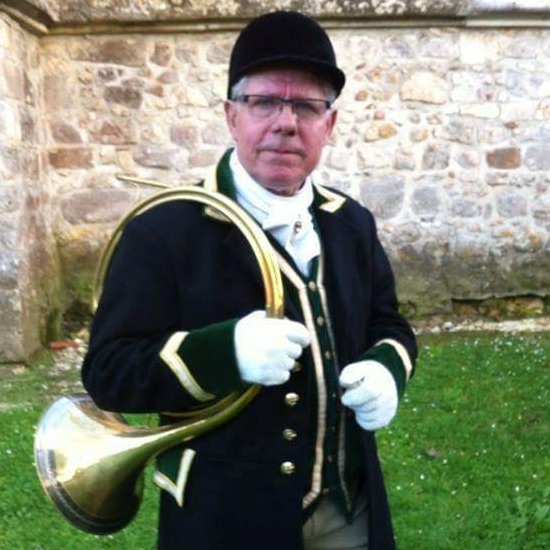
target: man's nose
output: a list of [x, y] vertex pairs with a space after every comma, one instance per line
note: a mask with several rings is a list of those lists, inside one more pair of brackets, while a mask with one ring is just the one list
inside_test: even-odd
[[276, 123], [282, 130], [291, 131], [295, 130], [297, 125], [297, 116], [295, 113], [291, 104], [282, 104], [279, 112], [277, 116]]

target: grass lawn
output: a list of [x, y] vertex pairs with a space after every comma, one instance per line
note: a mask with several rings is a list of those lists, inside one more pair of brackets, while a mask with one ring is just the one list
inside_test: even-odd
[[505, 550], [521, 550], [550, 549], [550, 333], [535, 336], [487, 335], [450, 336], [421, 340], [422, 349], [416, 378], [412, 381], [396, 422], [379, 435], [380, 454], [383, 458], [399, 547], [403, 550], [452, 550], [456, 549]]
[[[417, 375], [410, 385], [398, 416], [392, 425], [379, 433], [378, 440], [394, 515], [399, 550], [550, 550], [550, 337], [548, 333], [516, 335], [471, 333], [420, 337], [421, 351]], [[27, 367], [0, 366], [0, 550], [78, 550], [112, 548], [124, 550], [152, 550], [155, 546], [155, 531], [157, 490], [148, 482], [144, 503], [135, 521], [124, 530], [112, 536], [98, 537], [83, 533], [71, 527], [45, 498], [35, 473], [33, 462], [33, 438], [35, 425], [47, 404], [56, 396], [73, 392], [79, 387], [77, 372], [54, 370], [51, 357], [46, 357]]]

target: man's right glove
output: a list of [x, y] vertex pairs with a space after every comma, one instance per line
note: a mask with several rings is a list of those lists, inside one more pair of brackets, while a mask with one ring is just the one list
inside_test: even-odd
[[389, 370], [379, 362], [372, 360], [364, 360], [345, 366], [340, 375], [340, 385], [345, 391], [342, 396], [342, 403], [354, 411], [357, 423], [364, 429], [371, 431], [379, 429], [388, 425], [396, 414], [398, 406], [398, 395], [396, 383]]
[[234, 337], [237, 365], [243, 380], [247, 382], [267, 386], [283, 384], [290, 378], [290, 372], [294, 366], [296, 360], [302, 353], [303, 349], [310, 344], [311, 340], [309, 333], [304, 325], [297, 322], [284, 319], [267, 318], [263, 310], [253, 312], [239, 320], [235, 327]]

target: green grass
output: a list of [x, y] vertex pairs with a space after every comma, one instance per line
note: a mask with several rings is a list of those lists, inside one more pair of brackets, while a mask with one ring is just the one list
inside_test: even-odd
[[410, 384], [405, 400], [394, 424], [379, 436], [380, 453], [383, 457], [399, 546], [402, 550], [425, 549], [541, 550], [550, 548], [550, 339], [548, 334], [533, 336], [513, 336], [500, 334], [424, 339], [416, 378]]
[[[446, 335], [422, 338], [417, 375], [410, 385], [398, 416], [392, 425], [379, 433], [379, 445], [394, 517], [394, 522], [400, 550], [541, 550], [550, 548], [550, 335]], [[35, 474], [33, 463], [33, 432], [41, 413], [54, 396], [69, 393], [79, 388], [76, 372], [56, 372], [49, 357], [26, 368], [0, 367], [0, 550], [49, 550], [96, 549], [149, 550], [155, 548], [155, 533], [157, 490], [148, 482], [143, 505], [138, 516], [128, 528], [112, 536], [99, 537], [83, 533], [71, 527], [46, 499]]]
[[[33, 445], [34, 430], [39, 419], [47, 406], [55, 397], [82, 390], [76, 372], [58, 372], [52, 368], [53, 362], [50, 357], [33, 363], [30, 368], [17, 367], [16, 374], [0, 375], [0, 550], [75, 550], [110, 549], [153, 550], [156, 546], [156, 505], [158, 493], [150, 481], [151, 471], [147, 472], [147, 486], [143, 503], [136, 518], [129, 527], [113, 535], [97, 536], [85, 533], [72, 527], [50, 503], [40, 485], [34, 468]], [[0, 365], [0, 373], [8, 368]]]

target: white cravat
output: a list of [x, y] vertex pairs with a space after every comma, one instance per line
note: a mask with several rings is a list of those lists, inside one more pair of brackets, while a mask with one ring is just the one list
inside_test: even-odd
[[253, 180], [238, 159], [236, 152], [233, 152], [230, 158], [230, 167], [232, 171], [236, 189], [236, 196], [238, 203], [258, 221], [264, 230], [268, 231], [285, 249], [294, 260], [301, 272], [305, 275], [309, 274], [312, 259], [320, 254], [320, 243], [319, 238], [314, 228], [311, 215], [308, 210], [313, 201], [313, 191], [310, 178], [305, 179], [304, 184], [296, 194], [292, 196], [275, 195]]

